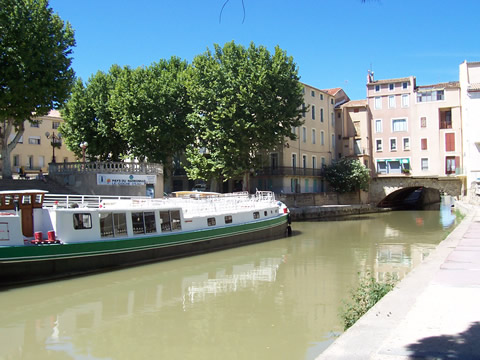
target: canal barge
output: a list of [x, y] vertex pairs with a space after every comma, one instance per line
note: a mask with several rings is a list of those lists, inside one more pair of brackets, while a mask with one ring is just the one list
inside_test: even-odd
[[201, 253], [259, 242], [281, 237], [290, 232], [290, 221], [289, 210], [282, 202], [276, 201], [273, 193], [264, 191], [251, 195], [246, 192], [229, 194], [212, 194], [202, 196], [198, 193], [183, 194], [183, 197], [159, 199], [76, 195], [53, 195], [41, 190], [22, 191], [0, 191], [0, 286], [60, 278]]

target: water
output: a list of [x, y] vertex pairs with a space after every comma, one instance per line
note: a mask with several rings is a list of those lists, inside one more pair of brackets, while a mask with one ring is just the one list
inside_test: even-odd
[[293, 237], [245, 247], [90, 276], [8, 290], [0, 293], [0, 359], [263, 359], [314, 359], [343, 331], [338, 312], [342, 300], [348, 300], [349, 289], [358, 282], [358, 273], [371, 272], [381, 279], [388, 273], [400, 278], [429, 255], [455, 221], [448, 205], [437, 211], [409, 211], [357, 216], [345, 221], [316, 221], [293, 223]]

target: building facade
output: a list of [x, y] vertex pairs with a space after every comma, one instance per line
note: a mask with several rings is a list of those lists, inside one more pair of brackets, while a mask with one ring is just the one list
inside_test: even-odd
[[[61, 134], [58, 132], [58, 128], [63, 121], [58, 110], [52, 110], [48, 115], [40, 117], [36, 121], [31, 123], [27, 121], [25, 123], [25, 130], [23, 135], [17, 145], [10, 154], [11, 158], [12, 174], [17, 173], [22, 166], [27, 171], [48, 171], [48, 164], [51, 162], [70, 162], [75, 160], [75, 154], [67, 149], [61, 138]], [[10, 134], [9, 142], [14, 138], [15, 134]]]

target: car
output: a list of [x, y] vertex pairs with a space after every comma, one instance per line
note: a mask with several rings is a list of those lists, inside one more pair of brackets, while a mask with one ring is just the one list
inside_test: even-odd
[[206, 191], [207, 189], [207, 188], [206, 184], [197, 184], [193, 186], [192, 191]]

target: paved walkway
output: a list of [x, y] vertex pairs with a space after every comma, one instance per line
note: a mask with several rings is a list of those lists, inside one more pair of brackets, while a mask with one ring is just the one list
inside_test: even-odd
[[480, 207], [469, 207], [467, 217], [436, 249], [425, 261], [410, 272], [403, 281], [353, 326], [333, 343], [317, 360], [358, 359], [385, 359], [389, 360], [418, 359], [460, 359], [464, 360], [480, 359]]

